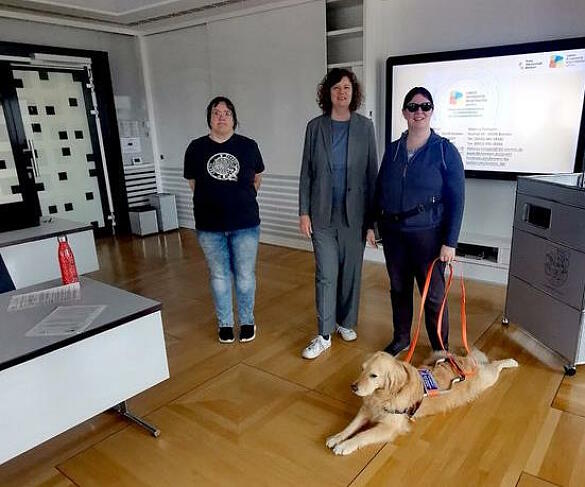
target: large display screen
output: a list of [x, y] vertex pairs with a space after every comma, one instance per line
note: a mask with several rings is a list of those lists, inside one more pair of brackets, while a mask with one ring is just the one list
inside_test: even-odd
[[438, 133], [451, 140], [460, 151], [467, 174], [486, 177], [514, 177], [519, 174], [545, 174], [568, 173], [581, 170], [584, 150], [585, 70], [585, 38], [549, 42], [387, 58], [386, 140], [395, 140], [407, 127], [401, 111], [404, 96], [412, 87], [423, 86], [431, 92], [435, 105], [431, 126]]

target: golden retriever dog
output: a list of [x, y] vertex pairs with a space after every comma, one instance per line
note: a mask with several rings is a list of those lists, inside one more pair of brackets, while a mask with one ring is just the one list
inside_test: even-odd
[[[398, 436], [409, 432], [411, 420], [421, 417], [442, 413], [472, 401], [482, 392], [497, 382], [501, 369], [517, 367], [518, 363], [512, 359], [489, 362], [484, 353], [474, 349], [469, 356], [455, 358], [456, 363], [465, 371], [475, 368], [475, 372], [463, 381], [451, 384], [454, 378], [457, 382], [458, 375], [448, 361], [438, 361], [444, 354], [438, 353], [431, 357], [433, 365], [420, 367], [431, 371], [440, 391], [448, 391], [430, 397], [425, 396], [423, 380], [417, 369], [408, 363], [396, 359], [388, 353], [378, 351], [368, 358], [362, 366], [361, 376], [351, 386], [354, 393], [363, 398], [362, 406], [356, 416], [343, 431], [327, 438], [326, 445], [337, 455], [347, 455], [367, 445], [382, 442], [389, 442]], [[371, 425], [368, 429], [360, 431], [365, 425]]]

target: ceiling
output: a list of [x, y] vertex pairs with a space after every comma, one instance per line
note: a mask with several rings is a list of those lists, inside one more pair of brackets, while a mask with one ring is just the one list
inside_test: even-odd
[[259, 2], [251, 0], [102, 0], [0, 0], [0, 9], [4, 8], [13, 11], [48, 15], [88, 21], [98, 21], [121, 26], [133, 27], [164, 20], [181, 18], [185, 16], [202, 15], [208, 16], [226, 9], [239, 9]]
[[[31, 3], [43, 4], [48, 6], [52, 5], [56, 5], [73, 8], [80, 8], [86, 10], [98, 12], [111, 15], [117, 15], [131, 13], [135, 11], [150, 8], [162, 4], [174, 3], [172, 1], [150, 0], [65, 0], [33, 0]], [[213, 3], [208, 1], [197, 1], [193, 3], [199, 6], [206, 4]]]

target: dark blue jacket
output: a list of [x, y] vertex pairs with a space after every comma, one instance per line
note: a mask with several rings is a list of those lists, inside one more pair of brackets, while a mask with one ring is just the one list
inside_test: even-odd
[[406, 142], [407, 132], [402, 133], [401, 138], [391, 143], [384, 155], [376, 183], [376, 207], [378, 215], [385, 214], [399, 214], [411, 210], [421, 204], [428, 205], [435, 198], [441, 201], [428, 210], [407, 218], [395, 224], [396, 228], [405, 231], [419, 230], [440, 227], [444, 230], [444, 245], [456, 247], [463, 217], [465, 176], [461, 156], [453, 144], [431, 130], [431, 134], [425, 145], [418, 149], [408, 162]]

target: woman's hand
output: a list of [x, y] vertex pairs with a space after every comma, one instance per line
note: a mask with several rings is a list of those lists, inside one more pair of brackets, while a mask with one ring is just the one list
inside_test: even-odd
[[440, 255], [439, 257], [442, 262], [446, 262], [449, 263], [453, 261], [455, 257], [455, 248], [444, 245], [443, 244], [440, 250]]
[[307, 215], [301, 215], [299, 219], [299, 227], [300, 233], [304, 236], [308, 238], [311, 238], [312, 230], [311, 220], [309, 216]]
[[258, 193], [260, 186], [262, 182], [262, 174], [258, 173], [255, 174], [255, 175], [253, 184], [255, 189], [256, 193]]
[[376, 242], [375, 233], [373, 229], [368, 229], [367, 231], [366, 240], [369, 245], [374, 248], [378, 248], [378, 246]]

